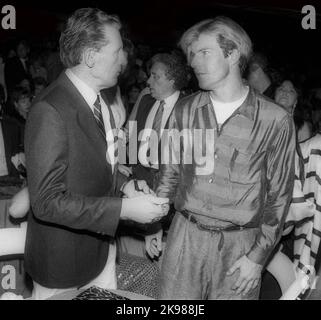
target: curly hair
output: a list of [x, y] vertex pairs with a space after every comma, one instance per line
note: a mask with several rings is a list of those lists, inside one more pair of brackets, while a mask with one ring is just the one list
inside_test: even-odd
[[176, 90], [180, 90], [187, 86], [188, 82], [188, 70], [187, 66], [181, 58], [177, 55], [166, 53], [161, 53], [154, 55], [151, 60], [152, 64], [157, 63], [162, 63], [166, 68], [165, 76], [166, 74], [167, 79], [172, 80], [173, 78], [174, 82], [174, 87]]
[[121, 28], [121, 23], [118, 17], [114, 15], [109, 15], [97, 8], [82, 8], [75, 11], [68, 19], [65, 30], [61, 33], [60, 42], [60, 57], [65, 67], [72, 67], [81, 63], [83, 51], [87, 48], [94, 48], [99, 51], [103, 46], [107, 45], [109, 41], [105, 36], [104, 27], [107, 25], [114, 26], [119, 29]]

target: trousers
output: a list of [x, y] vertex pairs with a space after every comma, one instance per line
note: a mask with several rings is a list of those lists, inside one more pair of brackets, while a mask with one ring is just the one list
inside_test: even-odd
[[255, 241], [256, 236], [259, 231], [258, 227], [236, 231], [228, 231], [224, 232], [224, 242], [222, 248], [218, 248], [221, 237], [220, 233], [201, 230], [193, 223], [177, 212], [171, 225], [168, 236], [161, 269], [161, 299], [172, 300], [216, 300], [220, 299], [229, 300], [253, 300], [258, 299], [260, 290], [260, 284], [246, 295], [236, 294], [232, 287], [239, 275], [239, 270], [235, 271], [232, 275], [228, 276], [225, 274], [240, 257], [249, 252]]

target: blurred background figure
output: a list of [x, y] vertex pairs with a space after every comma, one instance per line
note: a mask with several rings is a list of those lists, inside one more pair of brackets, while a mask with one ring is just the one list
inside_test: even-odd
[[7, 60], [5, 67], [5, 79], [7, 88], [9, 95], [17, 85], [21, 84], [22, 80], [26, 79], [30, 79], [29, 62], [28, 56], [30, 50], [28, 45], [26, 41], [22, 40], [22, 41], [18, 42], [16, 49], [17, 56], [15, 56]]
[[41, 77], [37, 77], [33, 79], [34, 85], [34, 97], [35, 97], [41, 93], [47, 86], [47, 83], [45, 79]]
[[249, 62], [247, 74], [247, 78], [249, 85], [257, 90], [262, 94], [274, 100], [275, 85], [272, 80], [268, 73], [268, 61], [265, 55], [261, 53], [257, 52], [254, 53]]
[[294, 87], [293, 83], [289, 80], [285, 80], [276, 88], [275, 93], [275, 100], [278, 104], [282, 106], [292, 115], [297, 104], [298, 103], [299, 91], [298, 89]]
[[19, 171], [15, 166], [11, 159], [22, 151], [22, 137], [21, 133], [20, 128], [15, 120], [2, 113], [2, 108], [4, 105], [4, 89], [0, 84], [0, 108], [1, 112], [0, 129], [0, 181], [6, 180], [8, 176], [9, 177], [19, 177]]
[[30, 70], [30, 74], [32, 78], [32, 79], [39, 78], [39, 77], [45, 79], [43, 80], [47, 81], [47, 71], [43, 64], [41, 57], [37, 56], [35, 56], [31, 61]]

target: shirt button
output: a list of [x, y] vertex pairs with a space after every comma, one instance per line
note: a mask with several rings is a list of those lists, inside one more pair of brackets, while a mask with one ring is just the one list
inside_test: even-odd
[[213, 183], [213, 179], [211, 179], [213, 178], [209, 179], [209, 183]]
[[215, 152], [214, 157], [216, 160], [218, 157], [218, 156]]

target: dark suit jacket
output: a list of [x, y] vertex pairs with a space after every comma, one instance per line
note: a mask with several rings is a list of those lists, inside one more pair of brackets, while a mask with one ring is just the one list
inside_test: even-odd
[[19, 177], [19, 173], [11, 161], [11, 157], [20, 152], [22, 152], [22, 147], [21, 134], [19, 125], [16, 120], [9, 117], [4, 117], [1, 121], [2, 130], [4, 143], [5, 151], [6, 162], [8, 170], [8, 175], [14, 177]]
[[111, 166], [106, 159], [107, 145], [95, 121], [94, 115], [81, 95], [63, 72], [58, 79], [48, 87], [31, 108], [26, 125], [25, 140], [25, 148], [29, 190], [32, 212], [29, 216], [25, 254], [26, 270], [36, 282], [44, 286], [52, 288], [64, 288], [83, 285], [87, 283], [98, 275], [104, 267], [108, 256], [109, 236], [113, 237], [118, 225], [121, 208], [121, 199], [115, 196], [121, 182], [117, 178], [117, 165], [113, 175]]
[[[156, 100], [149, 93], [142, 98], [138, 107], [136, 116], [137, 126], [137, 135], [145, 128], [145, 124], [148, 116]], [[151, 170], [140, 164], [137, 158], [137, 165], [133, 165], [133, 177], [140, 180], [145, 180], [148, 184], [150, 188], [154, 189], [157, 182], [157, 170]], [[178, 101], [184, 96], [181, 92], [177, 101]], [[159, 158], [161, 149], [159, 144]], [[165, 127], [166, 129], [168, 126], [168, 120]], [[139, 149], [139, 143], [138, 145], [138, 151]], [[175, 105], [172, 111], [173, 112]]]

